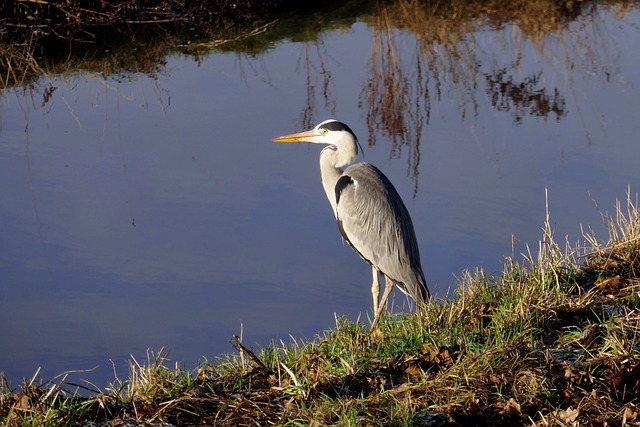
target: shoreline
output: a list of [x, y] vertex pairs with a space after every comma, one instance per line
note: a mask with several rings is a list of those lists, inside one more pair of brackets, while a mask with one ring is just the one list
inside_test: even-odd
[[72, 384], [36, 385], [36, 378], [14, 387], [1, 380], [0, 417], [1, 426], [28, 425], [210, 425], [265, 424], [290, 425], [499, 425], [633, 425], [640, 420], [638, 391], [640, 387], [640, 358], [637, 333], [640, 322], [640, 212], [628, 194], [626, 210], [618, 206], [616, 219], [610, 219], [611, 235], [604, 246], [592, 236], [583, 236], [592, 246], [586, 255], [583, 248], [559, 249], [548, 223], [538, 253], [507, 261], [501, 274], [487, 277], [481, 269], [461, 277], [456, 296], [441, 303], [432, 303], [416, 314], [385, 316], [373, 332], [366, 323], [336, 318], [336, 326], [310, 341], [268, 347], [256, 354], [235, 337], [237, 352], [203, 364], [191, 371], [167, 363], [167, 352], [149, 353], [146, 362], [131, 360], [129, 379], [116, 379], [101, 391], [82, 398]]

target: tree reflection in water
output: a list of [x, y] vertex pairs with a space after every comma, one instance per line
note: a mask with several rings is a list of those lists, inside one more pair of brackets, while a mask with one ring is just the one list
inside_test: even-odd
[[[455, 102], [464, 121], [475, 119], [484, 93], [489, 106], [496, 111], [510, 113], [517, 125], [528, 116], [560, 120], [567, 115], [565, 91], [572, 91], [575, 73], [607, 78], [611, 74], [611, 42], [604, 37], [589, 37], [602, 31], [597, 28], [586, 31], [585, 25], [598, 26], [593, 20], [584, 17], [601, 13], [602, 8], [613, 8], [622, 15], [632, 6], [626, 3], [621, 5], [585, 4], [578, 2], [560, 3], [553, 1], [507, 3], [499, 1], [477, 2], [433, 2], [414, 0], [400, 0], [387, 4], [382, 4], [364, 19], [372, 31], [372, 52], [368, 74], [360, 93], [359, 105], [366, 118], [368, 145], [374, 145], [381, 139], [389, 141], [391, 157], [399, 157], [403, 149], [407, 149], [407, 170], [414, 182], [414, 196], [417, 192], [422, 138], [428, 133], [432, 105], [446, 96]], [[315, 122], [316, 93], [320, 93], [326, 105], [335, 111], [335, 93], [331, 92], [331, 72], [326, 66], [324, 54], [316, 42], [316, 64], [309, 55], [310, 47], [308, 41], [305, 45], [305, 69], [307, 73], [307, 103], [303, 110], [301, 128], [310, 128]], [[529, 72], [523, 63], [532, 56], [541, 58], [549, 55], [549, 37], [554, 37], [554, 53], [559, 52], [557, 60], [568, 76], [568, 83], [559, 88], [548, 82], [542, 65], [534, 63], [535, 71]], [[480, 38], [491, 33], [491, 47], [487, 48]]]

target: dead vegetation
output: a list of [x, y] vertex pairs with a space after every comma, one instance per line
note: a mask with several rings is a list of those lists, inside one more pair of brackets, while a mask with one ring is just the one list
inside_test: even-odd
[[131, 1], [111, 0], [81, 0], [77, 1], [47, 0], [8, 0], [0, 8], [0, 14], [4, 18], [3, 24], [10, 28], [39, 28], [47, 31], [71, 27], [123, 24], [141, 24], [174, 22], [184, 20], [199, 21], [223, 18], [231, 20], [251, 20], [284, 2], [280, 0], [240, 0], [232, 2], [221, 0], [202, 0], [190, 2], [171, 0], [135, 0]]
[[524, 255], [522, 261], [507, 260], [503, 273], [492, 278], [480, 270], [462, 277], [456, 297], [433, 305], [414, 315], [384, 319], [377, 330], [369, 332], [363, 324], [337, 318], [335, 327], [309, 342], [276, 343], [256, 353], [235, 337], [233, 343], [239, 353], [213, 363], [205, 362], [195, 371], [186, 371], [178, 364], [171, 365], [165, 352], [151, 353], [144, 364], [132, 359], [129, 376], [86, 398], [73, 394], [64, 377], [39, 385], [35, 377], [14, 388], [3, 381], [0, 397], [0, 421], [3, 426], [34, 425], [156, 425], [163, 422], [178, 425], [491, 425], [579, 426], [640, 425], [640, 356], [638, 352], [640, 268], [640, 214], [637, 203], [629, 200], [625, 211], [620, 205], [611, 221], [611, 239], [602, 245], [588, 235], [592, 248], [586, 255], [583, 249], [558, 247], [547, 222], [537, 253]]
[[252, 54], [263, 51], [283, 35], [267, 33], [281, 19], [298, 10], [307, 10], [310, 6], [302, 6], [287, 0], [244, 0], [231, 2], [223, 0], [201, 0], [186, 2], [171, 0], [137, 0], [133, 1], [101, 0], [64, 1], [60, 0], [11, 0], [0, 5], [0, 89], [33, 85], [42, 76], [82, 71], [101, 73], [108, 76], [138, 73], [153, 75], [164, 66], [166, 56], [173, 51], [182, 51], [197, 58], [213, 49], [226, 49]]

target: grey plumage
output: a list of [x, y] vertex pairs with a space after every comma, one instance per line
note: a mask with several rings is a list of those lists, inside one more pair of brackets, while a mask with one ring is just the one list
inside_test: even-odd
[[[372, 291], [375, 315], [372, 328], [376, 325], [394, 283], [406, 294], [413, 298], [417, 304], [424, 304], [430, 296], [421, 266], [418, 246], [412, 221], [406, 207], [394, 186], [382, 172], [369, 163], [359, 163], [343, 168], [353, 162], [357, 156], [359, 144], [353, 131], [346, 125], [335, 120], [326, 120], [311, 130], [274, 138], [275, 142], [295, 142], [302, 141], [328, 145], [320, 152], [320, 167], [323, 187], [336, 217], [341, 234], [357, 253], [371, 265], [373, 278]], [[378, 304], [379, 290], [378, 272], [385, 276], [386, 285], [382, 300]]]
[[[395, 187], [381, 171], [371, 164], [362, 162], [348, 167], [344, 171], [336, 187], [336, 193], [340, 188], [341, 194], [336, 196], [337, 202], [337, 220], [341, 234], [360, 255], [364, 259], [379, 271], [388, 276], [398, 285], [399, 289], [419, 303], [425, 302], [428, 297], [427, 286], [421, 266], [419, 250], [411, 218]], [[346, 186], [342, 185], [340, 181], [352, 183]]]

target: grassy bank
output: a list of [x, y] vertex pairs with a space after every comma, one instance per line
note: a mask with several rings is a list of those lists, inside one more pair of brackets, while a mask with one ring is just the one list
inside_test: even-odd
[[214, 424], [219, 425], [498, 425], [639, 425], [640, 356], [638, 352], [640, 268], [640, 216], [637, 201], [627, 200], [609, 220], [610, 234], [607, 244], [599, 244], [593, 236], [585, 236], [590, 250], [556, 244], [547, 220], [540, 245], [518, 259], [507, 259], [502, 273], [491, 277], [480, 269], [461, 278], [456, 295], [447, 301], [435, 302], [416, 314], [384, 318], [376, 331], [368, 331], [367, 324], [338, 318], [334, 327], [309, 342], [279, 343], [254, 353], [236, 338], [237, 353], [188, 371], [168, 362], [164, 353], [150, 354], [147, 362], [132, 360], [128, 379], [118, 379], [98, 393], [85, 397], [75, 396], [63, 379], [42, 386], [36, 377], [15, 388], [2, 381], [0, 397], [0, 425], [151, 425], [165, 423], [180, 425]]

